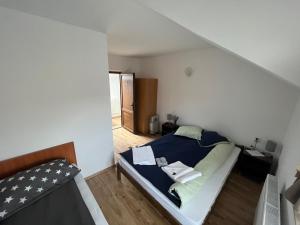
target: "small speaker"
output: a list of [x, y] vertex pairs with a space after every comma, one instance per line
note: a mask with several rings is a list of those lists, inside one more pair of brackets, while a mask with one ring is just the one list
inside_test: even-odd
[[179, 117], [173, 114], [167, 114], [167, 118], [168, 122], [170, 122], [176, 124]]
[[167, 120], [169, 120], [169, 121], [174, 119], [174, 116], [171, 114], [167, 114]]
[[265, 147], [266, 151], [271, 152], [275, 152], [277, 145], [277, 143], [271, 140], [268, 140]]

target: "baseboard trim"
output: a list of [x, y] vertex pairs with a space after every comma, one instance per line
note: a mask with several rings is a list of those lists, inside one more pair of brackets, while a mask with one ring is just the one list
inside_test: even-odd
[[86, 181], [92, 178], [94, 178], [94, 177], [105, 173], [113, 168], [117, 167], [116, 166], [115, 164], [111, 166], [106, 168], [106, 169], [99, 171], [85, 178]]

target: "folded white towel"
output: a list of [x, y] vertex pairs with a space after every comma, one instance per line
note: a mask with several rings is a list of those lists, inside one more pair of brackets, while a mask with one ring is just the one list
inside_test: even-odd
[[186, 165], [179, 161], [173, 163], [168, 165], [169, 166], [162, 167], [162, 170], [172, 179], [176, 182], [185, 183], [198, 177], [202, 175], [201, 172], [195, 170], [191, 167], [186, 166]]
[[194, 168], [190, 167], [186, 166], [186, 165], [179, 161], [177, 161], [173, 163], [166, 166], [162, 167], [162, 170], [166, 173], [174, 180], [175, 180], [181, 176], [182, 176], [194, 170], [192, 169]]
[[184, 175], [179, 177], [176, 181], [181, 183], [185, 183], [194, 179], [198, 177], [202, 176], [202, 173], [198, 171], [194, 170]]
[[133, 163], [136, 165], [156, 165], [156, 162], [154, 156], [153, 151], [151, 147], [152, 146], [142, 146], [144, 147], [140, 147], [132, 148], [133, 158]]

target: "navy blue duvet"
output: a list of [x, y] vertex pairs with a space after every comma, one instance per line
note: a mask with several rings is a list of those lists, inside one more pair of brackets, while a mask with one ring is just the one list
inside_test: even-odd
[[[197, 140], [179, 136], [169, 134], [164, 136], [159, 139], [154, 141], [147, 144], [152, 147], [155, 158], [161, 157], [165, 157], [169, 165], [170, 164], [176, 161], [180, 161], [188, 166], [193, 167], [209, 153], [213, 147], [201, 147]], [[175, 205], [179, 207], [181, 203], [179, 199], [170, 194], [168, 191], [170, 186], [175, 182], [170, 178], [156, 165], [150, 166], [146, 165], [134, 165], [133, 163], [132, 150], [129, 150], [121, 154], [124, 159], [134, 167], [137, 172], [149, 181], [162, 193], [172, 201]]]

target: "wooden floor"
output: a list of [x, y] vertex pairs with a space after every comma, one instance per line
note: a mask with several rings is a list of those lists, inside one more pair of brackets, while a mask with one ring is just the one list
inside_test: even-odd
[[[110, 225], [171, 225], [153, 206], [123, 175], [122, 178], [122, 182], [119, 182], [116, 177], [115, 168], [111, 168], [100, 174], [88, 180], [87, 182], [91, 189], [107, 220]], [[204, 225], [248, 225], [252, 224], [256, 206], [262, 186], [241, 176], [237, 172], [233, 172], [230, 176], [221, 193], [212, 211], [209, 215]]]
[[112, 129], [116, 129], [121, 127], [121, 116], [116, 116], [118, 117], [112, 117]]
[[223, 189], [218, 198], [211, 213], [209, 215], [206, 221], [205, 225], [252, 225], [256, 207], [262, 188], [262, 184], [259, 184], [246, 178], [242, 176], [238, 173], [234, 171], [232, 172], [223, 188]]
[[157, 136], [153, 136], [137, 135], [132, 133], [125, 129], [121, 127], [122, 128], [114, 129], [113, 130], [113, 138], [115, 155], [115, 159], [116, 159], [120, 156], [118, 154], [127, 150], [131, 147], [143, 145], [159, 137]]
[[[123, 176], [122, 182], [118, 182], [114, 167], [88, 180], [88, 183], [109, 224], [112, 225], [171, 225], [140, 192]], [[262, 185], [256, 183], [247, 179], [235, 172], [233, 172], [227, 181], [212, 211], [207, 218], [205, 225], [251, 225], [254, 216], [256, 204], [258, 200]], [[136, 135], [123, 128], [113, 129], [113, 136], [116, 159], [120, 153], [133, 146], [142, 145], [153, 140], [158, 137], [152, 136], [148, 136]]]

